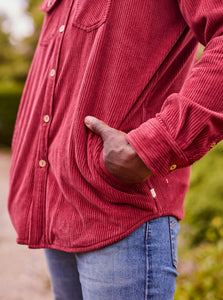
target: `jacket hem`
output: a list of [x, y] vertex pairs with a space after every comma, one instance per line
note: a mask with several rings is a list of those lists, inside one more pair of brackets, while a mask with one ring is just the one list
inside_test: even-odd
[[93, 251], [104, 247], [119, 241], [120, 240], [125, 238], [144, 223], [156, 218], [169, 215], [174, 216], [178, 219], [181, 220], [184, 218], [183, 214], [176, 214], [171, 211], [167, 210], [163, 210], [162, 213], [154, 214], [152, 215], [154, 216], [148, 216], [142, 219], [138, 222], [136, 223], [127, 230], [121, 234], [113, 236], [112, 237], [96, 243], [90, 245], [82, 246], [76, 246], [72, 247], [60, 245], [55, 243], [49, 244], [50, 243], [45, 243], [29, 244], [29, 241], [23, 239], [17, 238], [17, 243], [22, 245], [26, 245], [31, 249], [39, 249], [43, 248], [50, 249], [54, 249], [63, 251], [68, 252], [84, 252]]

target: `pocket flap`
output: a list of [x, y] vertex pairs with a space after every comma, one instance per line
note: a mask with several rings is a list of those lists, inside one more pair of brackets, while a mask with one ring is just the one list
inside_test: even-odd
[[74, 10], [73, 25], [78, 28], [86, 31], [89, 32], [100, 27], [102, 24], [106, 22], [111, 3], [112, 0], [75, 0], [74, 3]]
[[60, 0], [44, 0], [42, 4], [39, 8], [40, 10], [46, 12], [50, 12], [55, 6], [59, 1]]

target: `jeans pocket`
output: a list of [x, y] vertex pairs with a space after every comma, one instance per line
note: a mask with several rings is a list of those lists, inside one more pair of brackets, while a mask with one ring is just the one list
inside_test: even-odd
[[109, 10], [111, 3], [112, 0], [75, 0], [74, 7], [73, 26], [86, 31], [89, 32], [100, 27], [102, 24], [106, 22]]
[[177, 248], [177, 237], [179, 232], [180, 226], [179, 222], [175, 217], [171, 216], [169, 216], [169, 220], [170, 236], [171, 247], [172, 257], [172, 262], [174, 267], [177, 268], [178, 261]]

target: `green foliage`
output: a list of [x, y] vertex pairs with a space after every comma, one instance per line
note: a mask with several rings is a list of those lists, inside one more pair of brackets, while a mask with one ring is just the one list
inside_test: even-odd
[[202, 242], [206, 242], [215, 243], [223, 238], [223, 190], [222, 177], [223, 155], [223, 143], [221, 142], [218, 146], [213, 149], [203, 158], [198, 162], [193, 165], [192, 170], [191, 183], [185, 204], [185, 219], [182, 223], [182, 229], [185, 233], [185, 239], [188, 235], [189, 246], [194, 246], [198, 245]]
[[185, 208], [185, 218], [181, 225], [181, 230], [179, 238], [179, 277], [177, 281], [177, 287], [175, 300], [219, 300], [223, 299], [223, 287], [222, 283], [223, 273], [223, 193], [222, 175], [223, 155], [223, 141], [198, 162], [194, 164], [192, 168], [191, 185], [186, 199]]
[[199, 60], [201, 58], [204, 48], [204, 46], [200, 44], [198, 52], [197, 60]]
[[27, 47], [27, 54], [30, 60], [31, 60], [37, 44], [39, 37], [42, 25], [44, 15], [45, 14], [38, 9], [43, 1], [44, 0], [27, 0], [28, 4], [27, 11], [32, 17], [34, 25], [34, 31], [31, 37], [26, 38], [24, 41]]
[[[2, 66], [2, 63], [9, 62], [12, 56], [12, 46], [9, 39], [9, 34], [6, 33], [0, 30], [0, 63]], [[0, 15], [0, 28], [2, 27], [2, 23], [5, 21], [6, 17], [2, 15]]]
[[19, 104], [22, 92], [22, 85], [8, 84], [6, 85], [0, 85], [0, 145], [9, 146], [11, 145], [11, 141], [13, 132], [14, 125]]
[[33, 17], [35, 30], [33, 36], [25, 39], [22, 41], [12, 44], [10, 38], [10, 34], [6, 33], [2, 31], [2, 23], [5, 21], [6, 17], [0, 14], [0, 66], [1, 64], [0, 73], [0, 146], [10, 146], [18, 107], [25, 81], [38, 39], [44, 14], [38, 9], [42, 0], [27, 0], [28, 7], [27, 12]]
[[14, 41], [13, 45], [11, 42], [10, 34], [2, 31], [2, 25], [6, 18], [5, 16], [0, 14], [0, 66], [1, 64], [0, 73], [0, 79], [1, 83], [6, 82], [18, 82], [24, 85], [25, 80], [30, 66], [39, 36], [44, 15], [39, 9], [40, 4], [43, 0], [28, 0], [28, 6], [27, 11], [34, 20], [34, 32], [32, 36], [25, 39], [21, 41]]
[[175, 296], [175, 300], [223, 300], [223, 287], [222, 283], [223, 273], [223, 241], [221, 240], [216, 244], [204, 244], [194, 249], [187, 251], [187, 254], [185, 254], [184, 261], [181, 265], [180, 272], [180, 276], [177, 281], [177, 288]]

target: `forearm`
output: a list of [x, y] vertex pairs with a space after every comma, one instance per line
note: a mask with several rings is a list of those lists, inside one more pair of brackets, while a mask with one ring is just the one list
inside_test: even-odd
[[[136, 129], [130, 132], [127, 136], [129, 142], [147, 166], [154, 172], [164, 176], [177, 167], [184, 167], [192, 164], [203, 156], [218, 142], [223, 138], [223, 69], [222, 65], [223, 59], [223, 38], [222, 34], [223, 28], [223, 5], [216, 1], [211, 1], [207, 5], [207, 1], [197, 0], [194, 1], [186, 0], [179, 1], [181, 9], [189, 25], [194, 31], [199, 40], [206, 45], [204, 52], [201, 59], [194, 67], [189, 77], [185, 82], [180, 92], [169, 96], [164, 103], [161, 110], [154, 119], [149, 120]], [[218, 12], [215, 11], [215, 2], [218, 6]], [[190, 10], [194, 4], [194, 11], [190, 13]], [[206, 17], [206, 23], [203, 21]]]

